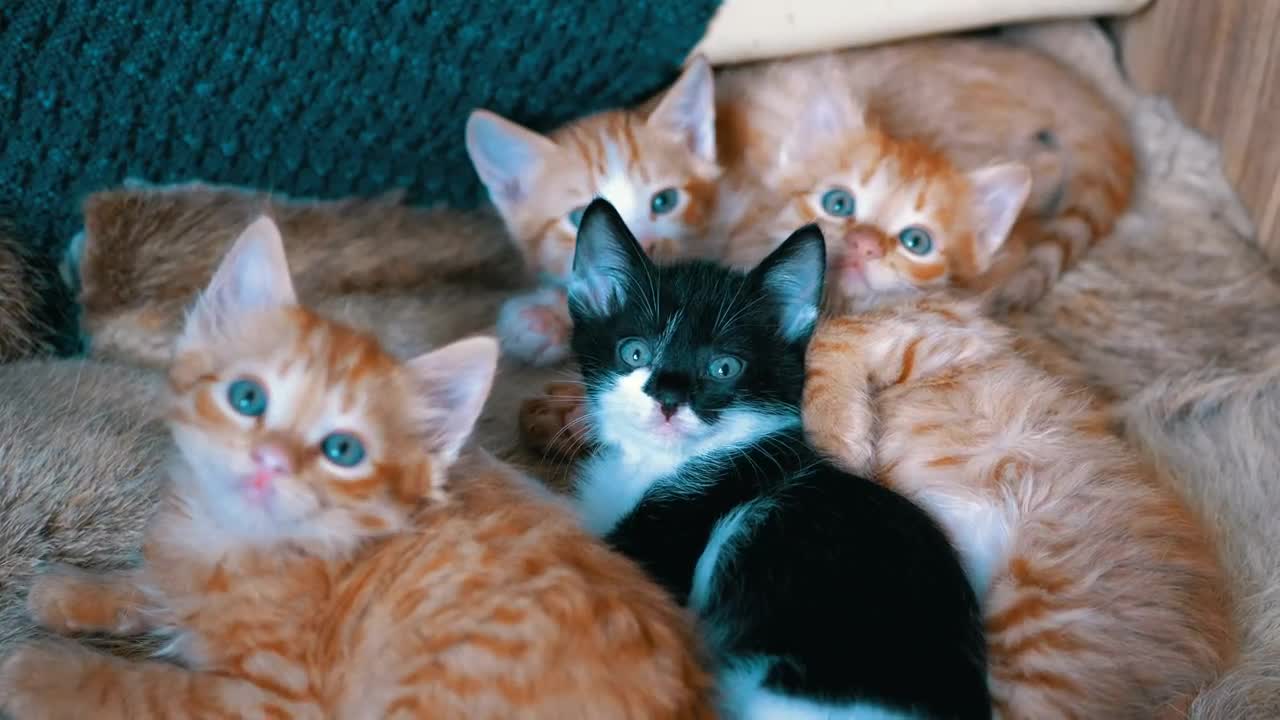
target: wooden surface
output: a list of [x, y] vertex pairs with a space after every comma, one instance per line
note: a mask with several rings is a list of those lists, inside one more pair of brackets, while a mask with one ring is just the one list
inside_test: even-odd
[[1226, 170], [1257, 224], [1259, 242], [1271, 258], [1280, 262], [1280, 0], [1156, 0], [1142, 12], [1119, 23], [1119, 38], [1126, 68], [1136, 85], [1146, 91], [1168, 96], [1188, 122], [1222, 143]]

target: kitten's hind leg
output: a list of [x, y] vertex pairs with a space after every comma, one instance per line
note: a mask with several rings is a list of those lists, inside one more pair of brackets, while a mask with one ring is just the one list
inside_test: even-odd
[[[22, 720], [77, 720], [90, 717], [99, 720], [157, 720], [170, 717], [319, 717], [316, 707], [307, 701], [305, 689], [295, 692], [266, 676], [254, 682], [224, 674], [197, 672], [162, 662], [135, 662], [93, 651], [69, 641], [38, 642], [21, 647], [0, 663], [0, 710]], [[265, 689], [280, 686], [277, 693]]]
[[138, 576], [135, 570], [98, 574], [65, 565], [56, 565], [35, 578], [27, 598], [28, 612], [35, 621], [56, 633], [68, 635], [77, 633], [98, 632], [116, 635], [135, 635], [153, 629], [156, 617], [148, 612], [145, 595], [137, 583]]

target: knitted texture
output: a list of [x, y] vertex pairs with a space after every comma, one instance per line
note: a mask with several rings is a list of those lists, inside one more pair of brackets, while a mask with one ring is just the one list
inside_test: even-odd
[[483, 194], [463, 149], [463, 126], [469, 110], [481, 106], [544, 130], [582, 114], [634, 102], [668, 83], [705, 30], [719, 0], [419, 0], [2, 0], [0, 14], [0, 200], [39, 252], [55, 254], [79, 227], [79, 202], [89, 193], [134, 178], [162, 184], [197, 179], [276, 191], [299, 197], [330, 198], [405, 189], [408, 202], [472, 206]]

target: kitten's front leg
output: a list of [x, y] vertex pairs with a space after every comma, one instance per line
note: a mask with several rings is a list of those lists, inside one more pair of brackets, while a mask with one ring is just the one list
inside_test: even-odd
[[67, 565], [56, 565], [35, 578], [27, 598], [28, 612], [36, 622], [55, 632], [66, 635], [84, 632], [99, 632], [117, 635], [136, 635], [155, 627], [156, 612], [149, 609], [145, 594], [138, 584], [139, 574], [137, 570], [97, 574]]
[[534, 292], [514, 297], [506, 301], [500, 309], [497, 324], [497, 330], [503, 351], [535, 366], [546, 366], [555, 364], [567, 358], [569, 351], [569, 340], [572, 324], [568, 311], [566, 295], [563, 291], [553, 288], [544, 288]]
[[22, 646], [0, 663], [0, 709], [16, 720], [146, 720], [173, 717], [275, 717], [286, 711], [293, 718], [319, 717], [318, 709], [304, 699], [278, 696], [264, 690], [257, 684], [225, 675], [197, 672], [160, 662], [135, 662], [89, 650], [70, 641], [45, 641]]
[[871, 374], [864, 351], [869, 326], [864, 321], [839, 317], [820, 326], [808, 348], [802, 406], [803, 424], [808, 437], [813, 446], [842, 468], [855, 475], [870, 477], [875, 467], [875, 423], [871, 393]]

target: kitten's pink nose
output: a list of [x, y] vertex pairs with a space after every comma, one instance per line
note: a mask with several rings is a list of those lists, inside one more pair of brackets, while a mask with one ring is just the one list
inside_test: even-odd
[[851, 255], [861, 261], [875, 260], [884, 256], [884, 241], [883, 234], [876, 228], [861, 224], [855, 226], [846, 233], [845, 240]]
[[292, 461], [289, 455], [285, 450], [274, 444], [267, 444], [256, 446], [252, 453], [252, 458], [258, 470], [256, 477], [265, 475], [268, 480], [271, 476], [288, 474], [292, 472]]

